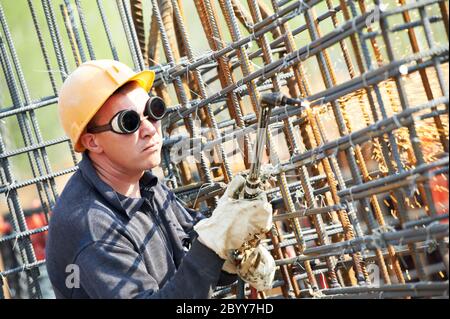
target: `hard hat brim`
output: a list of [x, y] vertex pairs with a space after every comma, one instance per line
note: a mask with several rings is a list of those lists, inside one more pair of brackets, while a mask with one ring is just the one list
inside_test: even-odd
[[133, 81], [137, 81], [142, 88], [148, 92], [150, 91], [154, 82], [155, 76], [155, 72], [150, 70], [145, 70], [138, 73], [122, 84], [123, 85], [129, 82]]

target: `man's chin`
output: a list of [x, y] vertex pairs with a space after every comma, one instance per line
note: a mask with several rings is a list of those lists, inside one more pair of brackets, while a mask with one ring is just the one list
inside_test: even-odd
[[148, 157], [146, 161], [145, 162], [145, 170], [150, 170], [160, 165], [161, 161], [161, 160], [160, 156], [155, 154], [156, 155]]

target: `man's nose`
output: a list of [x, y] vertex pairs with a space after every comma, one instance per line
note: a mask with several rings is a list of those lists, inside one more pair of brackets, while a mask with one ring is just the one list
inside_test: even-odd
[[159, 125], [158, 122], [154, 121], [151, 121], [146, 118], [143, 118], [141, 121], [140, 133], [141, 137], [149, 136], [153, 136], [157, 131], [157, 125]]

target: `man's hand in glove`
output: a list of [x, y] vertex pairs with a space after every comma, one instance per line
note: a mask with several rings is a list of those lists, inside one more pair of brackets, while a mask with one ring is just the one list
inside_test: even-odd
[[254, 288], [260, 291], [262, 291], [273, 288], [272, 286], [276, 268], [275, 262], [272, 256], [263, 245], [258, 245], [255, 247], [248, 247], [244, 249], [240, 256], [242, 259], [236, 262], [232, 256], [226, 260], [222, 269], [227, 272], [233, 274], [238, 274], [240, 278], [249, 284]]
[[223, 195], [220, 199], [218, 205], [212, 214], [210, 218], [204, 219], [199, 222], [194, 226], [195, 230], [198, 234], [198, 240], [203, 244], [217, 253], [224, 260], [228, 259], [230, 252], [241, 247], [244, 242], [250, 239], [256, 234], [264, 233], [270, 230], [272, 222], [272, 208], [267, 199], [266, 195], [262, 193], [253, 199], [243, 199], [245, 181], [244, 177], [237, 175], [232, 181]]

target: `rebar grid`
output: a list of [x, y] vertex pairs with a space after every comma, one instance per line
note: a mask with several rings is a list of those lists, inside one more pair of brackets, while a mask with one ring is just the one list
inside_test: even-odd
[[[23, 4], [28, 7], [40, 53], [32, 56], [43, 61], [51, 90], [46, 94], [32, 88], [24, 77], [34, 71], [23, 68], [24, 57], [19, 57], [7, 12], [0, 3], [0, 55], [3, 86], [0, 97], [0, 148], [1, 176], [0, 193], [4, 195], [3, 206], [13, 230], [7, 234], [0, 233], [0, 246], [11, 243], [20, 263], [0, 270], [1, 296], [13, 297], [7, 287], [11, 277], [23, 272], [29, 297], [42, 298], [39, 271], [46, 260], [37, 260], [31, 236], [47, 232], [47, 226], [30, 229], [24, 211], [30, 207], [29, 196], [35, 196], [47, 221], [67, 177], [77, 169], [78, 158], [66, 136], [42, 134], [53, 124], [38, 117], [39, 112], [53, 108], [57, 100], [57, 88], [73, 69], [88, 59], [113, 58], [130, 64], [136, 71], [149, 68], [157, 73], [154, 91], [170, 105], [169, 116], [163, 121], [164, 135], [160, 177], [187, 205], [209, 215], [232, 177], [250, 168], [262, 92], [278, 92], [298, 100], [297, 105], [283, 105], [272, 110], [265, 154], [262, 178], [274, 211], [274, 225], [263, 241], [274, 256], [277, 266], [277, 279], [272, 290], [259, 292], [242, 283], [217, 289], [214, 298], [355, 298], [448, 298], [448, 0], [391, 1], [367, 0], [194, 0], [192, 4], [177, 0], [118, 0], [114, 3], [98, 0], [93, 4], [85, 0], [42, 0], [40, 4], [29, 0]], [[18, 136], [19, 142], [11, 142], [10, 135]], [[61, 166], [58, 156], [68, 158]]]

